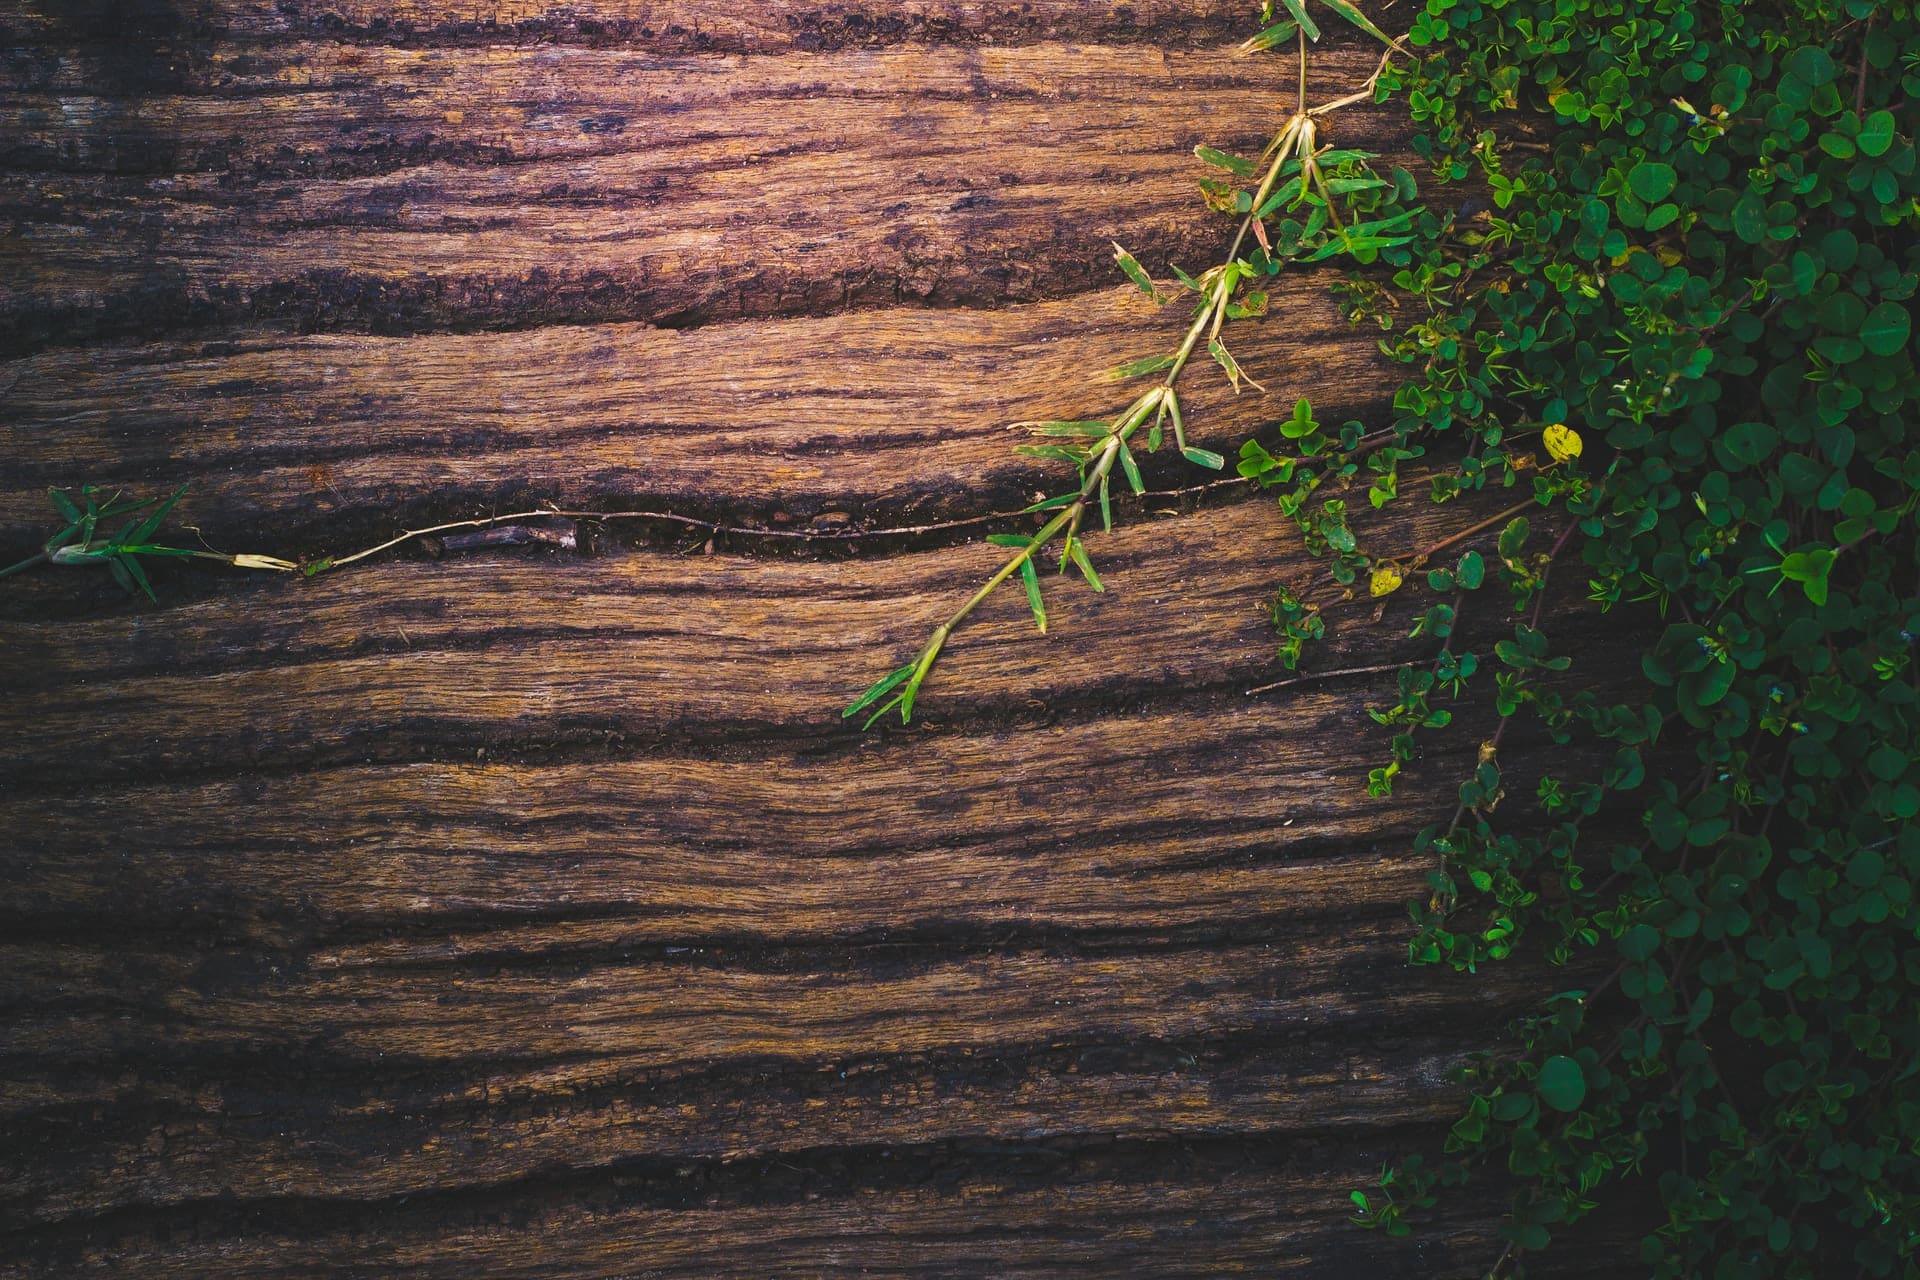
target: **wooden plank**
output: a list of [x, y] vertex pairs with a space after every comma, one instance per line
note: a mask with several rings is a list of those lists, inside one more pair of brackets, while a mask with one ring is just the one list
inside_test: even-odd
[[[958, 547], [870, 562], [776, 561], [740, 557], [631, 554], [571, 563], [477, 558], [403, 563], [304, 582], [277, 578], [155, 612], [129, 611], [89, 620], [35, 616], [0, 622], [0, 639], [19, 660], [0, 680], [10, 687], [9, 717], [36, 730], [0, 741], [0, 771], [49, 784], [72, 775], [68, 761], [84, 756], [92, 781], [177, 771], [407, 758], [529, 743], [642, 744], [688, 740], [741, 744], [760, 734], [846, 745], [858, 737], [838, 708], [913, 650], [998, 561], [998, 549]], [[1097, 596], [1076, 581], [1055, 586], [1051, 634], [1036, 637], [1023, 598], [1005, 591], [989, 601], [943, 659], [921, 717], [1018, 717], [1253, 685], [1275, 672], [1273, 632], [1261, 607], [1279, 581], [1305, 588], [1320, 571], [1269, 501], [1253, 501], [1199, 514], [1148, 521], [1089, 543], [1109, 588]], [[1359, 526], [1375, 554], [1406, 556], [1463, 528], [1508, 494], [1487, 494], [1462, 505], [1403, 504], [1388, 531]], [[1321, 659], [1332, 666], [1361, 653], [1368, 664], [1425, 652], [1396, 611], [1392, 625], [1370, 626], [1365, 602], [1349, 605]], [[133, 733], [101, 735], [106, 723], [135, 726]]]
[[[378, 1198], [486, 1187], [613, 1166], [626, 1159], [734, 1159], [790, 1151], [952, 1141], [1247, 1136], [1366, 1131], [1439, 1118], [1455, 1101], [1444, 1080], [1464, 1026], [1488, 1032], [1543, 980], [1535, 971], [1502, 969], [1470, 993], [1431, 971], [1407, 976], [1398, 901], [1349, 919], [1338, 947], [1296, 930], [1255, 946], [1135, 947], [1115, 955], [1013, 947], [951, 957], [865, 952], [823, 958], [632, 959], [541, 970], [501, 965], [335, 967], [325, 961], [235, 964], [129, 947], [108, 958], [79, 947], [10, 947], [5, 968], [11, 1028], [8, 1058], [32, 1066], [9, 1100], [15, 1133], [61, 1135], [51, 1178], [31, 1167], [1, 1181], [13, 1230], [132, 1207], [185, 1206], [203, 1198]], [[247, 1121], [264, 1106], [285, 1117], [268, 1130]], [[69, 1132], [76, 1110], [90, 1116], [84, 1137]], [[153, 1054], [157, 1028], [171, 1028], [164, 1054]]]
[[[537, 952], [726, 943], [743, 936], [792, 946], [843, 940], [1021, 937], [1057, 929], [1087, 935], [1188, 930], [1227, 920], [1276, 924], [1412, 894], [1404, 869], [1380, 862], [1379, 850], [1402, 848], [1466, 763], [1473, 744], [1456, 741], [1410, 778], [1399, 806], [1367, 799], [1364, 775], [1385, 749], [1348, 694], [1318, 694], [1070, 720], [1055, 726], [939, 734], [917, 743], [771, 747], [739, 760], [686, 751], [546, 766], [457, 763], [342, 768], [311, 774], [0, 797], [0, 821], [37, 837], [0, 852], [10, 890], [0, 914], [17, 937], [42, 920], [87, 930], [110, 918], [129, 928], [167, 928], [182, 921], [272, 946], [340, 946], [339, 963], [434, 963]], [[139, 814], [140, 858], [115, 858], [126, 828], [105, 818], [116, 805]], [[1111, 793], [1046, 782], [1080, 774], [1128, 781]]]
[[213, 35], [262, 39], [320, 33], [358, 41], [398, 42], [500, 40], [629, 45], [670, 51], [807, 52], [930, 41], [946, 44], [1011, 44], [1048, 40], [1139, 39], [1164, 47], [1244, 36], [1249, 14], [1240, 0], [1158, 0], [1150, 4], [1072, 0], [765, 0], [746, 7], [702, 0], [371, 0], [181, 0], [151, 8], [8, 0], [0, 6], [0, 21], [19, 38], [52, 43], [105, 41], [133, 29], [142, 35], [188, 39]]
[[[235, 341], [57, 349], [0, 368], [0, 535], [21, 556], [50, 532], [46, 487], [86, 483], [152, 493], [191, 484], [175, 523], [199, 527], [208, 538], [275, 553], [338, 551], [342, 529], [364, 530], [483, 508], [646, 506], [760, 524], [780, 513], [793, 528], [827, 515], [834, 529], [965, 516], [1025, 506], [1035, 485], [1058, 484], [1061, 467], [1015, 456], [1009, 419], [1083, 418], [1117, 412], [1141, 387], [1103, 376], [1119, 362], [1174, 349], [1191, 318], [1182, 304], [1157, 308], [1131, 285], [992, 311], [888, 309], [667, 331], [637, 325], [555, 326], [530, 332], [395, 337], [258, 335]], [[1372, 338], [1346, 324], [1318, 277], [1276, 296], [1268, 316], [1235, 326], [1237, 358], [1267, 388], [1235, 394], [1211, 365], [1183, 380], [1194, 441], [1227, 454], [1310, 392], [1324, 422], [1376, 416], [1392, 377]], [[1167, 452], [1141, 459], [1156, 484], [1192, 483], [1205, 475]]]
[[[1002, 49], [919, 48], [766, 58], [669, 58], [623, 49], [373, 47], [310, 43], [235, 50], [225, 78], [192, 96], [122, 99], [27, 95], [6, 101], [13, 171], [0, 174], [0, 200], [13, 228], [0, 242], [0, 350], [251, 317], [287, 317], [309, 328], [401, 331], [637, 319], [679, 327], [745, 315], [812, 313], [876, 304], [989, 305], [1061, 295], [1111, 277], [1110, 241], [1123, 240], [1158, 270], [1171, 259], [1197, 268], [1219, 251], [1223, 223], [1197, 203], [1195, 142], [1254, 148], [1279, 125], [1275, 100], [1287, 77], [1279, 61], [1109, 46], [1049, 44]], [[1333, 132], [1392, 150], [1405, 129], [1385, 110], [1357, 106], [1334, 121]], [[1375, 55], [1352, 42], [1322, 53], [1316, 65], [1328, 95], [1364, 77]], [[20, 171], [44, 164], [148, 169], [154, 176]]]
[[[976, 1175], [962, 1171], [965, 1151], [885, 1149], [870, 1156], [892, 1185], [865, 1186], [840, 1168], [755, 1167], [767, 1189], [745, 1204], [731, 1179], [694, 1166], [674, 1185], [670, 1173], [639, 1187], [637, 1177], [612, 1178], [521, 1199], [435, 1197], [378, 1213], [291, 1204], [240, 1235], [232, 1227], [238, 1213], [185, 1225], [160, 1246], [126, 1234], [94, 1242], [78, 1232], [34, 1257], [0, 1260], [0, 1276], [200, 1278], [210, 1274], [261, 1278], [392, 1274], [458, 1280], [477, 1275], [513, 1280], [563, 1276], [741, 1277], [766, 1275], [1049, 1278], [1271, 1274], [1462, 1280], [1481, 1274], [1502, 1247], [1486, 1221], [1438, 1215], [1429, 1236], [1412, 1248], [1356, 1232], [1337, 1190], [1362, 1183], [1392, 1148], [1382, 1146], [1281, 1148], [1223, 1144], [1207, 1149], [1128, 1148], [1061, 1159], [1040, 1146], [1022, 1162], [1006, 1156]], [[1619, 1274], [1617, 1254], [1577, 1259], [1556, 1276]]]

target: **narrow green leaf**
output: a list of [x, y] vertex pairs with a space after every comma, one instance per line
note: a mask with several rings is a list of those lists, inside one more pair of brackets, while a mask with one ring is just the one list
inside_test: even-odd
[[124, 565], [126, 572], [151, 601], [157, 604], [157, 598], [147, 577], [144, 570], [132, 555], [123, 555], [110, 558], [109, 563], [117, 567]]
[[1106, 380], [1115, 381], [1124, 380], [1161, 371], [1170, 367], [1174, 362], [1174, 355], [1169, 354], [1160, 356], [1145, 358], [1122, 364], [1107, 371], [1104, 376]]
[[1304, 0], [1285, 0], [1286, 7], [1308, 39], [1317, 42], [1321, 34], [1317, 26], [1307, 14]]
[[915, 663], [908, 663], [876, 681], [858, 698], [843, 710], [843, 719], [857, 714], [898, 686], [911, 676], [915, 668]]
[[1226, 170], [1242, 178], [1252, 176], [1256, 169], [1253, 161], [1202, 144], [1195, 147], [1194, 153], [1197, 158], [1208, 165]]
[[910, 685], [908, 690], [894, 695], [892, 698], [881, 704], [864, 720], [861, 727], [863, 731], [869, 729], [889, 711], [897, 707], [902, 707], [902, 723], [908, 723], [911, 703], [908, 694], [914, 687]]
[[1104, 420], [1079, 420], [1075, 421], [1031, 421], [1012, 424], [1016, 428], [1026, 429], [1036, 434], [1047, 436], [1099, 436], [1107, 434], [1111, 428], [1111, 424]]
[[1087, 450], [1083, 447], [1072, 447], [1053, 445], [1018, 445], [1012, 450], [1019, 455], [1057, 459], [1070, 462], [1077, 466], [1085, 462], [1088, 456]]
[[173, 494], [162, 502], [159, 507], [134, 529], [130, 536], [125, 536], [120, 540], [126, 543], [141, 543], [154, 534], [172, 509], [186, 492], [187, 484], [182, 484]]
[[1045, 635], [1047, 627], [1047, 617], [1042, 598], [1037, 570], [1030, 558], [1021, 563], [1021, 574], [1030, 606], [1039, 632]]
[[1077, 499], [1078, 494], [1068, 494], [1046, 499], [1031, 505], [1023, 510], [1020, 514], [1029, 514], [1042, 511], [1055, 509], [1069, 505]]
[[1141, 291], [1156, 302], [1163, 301], [1163, 297], [1158, 291], [1150, 277], [1138, 261], [1118, 244], [1114, 242], [1115, 257], [1123, 271]]
[[1097, 574], [1083, 545], [1077, 538], [1069, 541], [1069, 554], [1093, 590], [1097, 592], [1105, 592], [1105, 587]]
[[1112, 527], [1109, 490], [1110, 473], [1101, 475], [1098, 489], [1099, 503], [1101, 512], [1103, 531], [1110, 532]]
[[1186, 447], [1182, 449], [1183, 456], [1190, 462], [1210, 469], [1219, 470], [1224, 468], [1225, 458], [1218, 453], [1195, 447]]
[[1123, 443], [1119, 450], [1119, 461], [1133, 494], [1139, 495], [1145, 492], [1143, 479], [1130, 449]]
[[1015, 534], [988, 534], [985, 540], [988, 544], [993, 545], [1014, 548], [1024, 548], [1030, 545], [1032, 541], [1031, 537]]
[[1333, 10], [1352, 24], [1378, 39], [1384, 44], [1392, 45], [1392, 40], [1354, 5], [1345, 0], [1322, 0]]
[[1291, 41], [1299, 28], [1296, 22], [1288, 20], [1266, 28], [1237, 47], [1237, 53], [1248, 54], [1264, 51], [1273, 48], [1282, 43]]
[[51, 503], [62, 517], [76, 526], [83, 520], [81, 509], [59, 488], [49, 487], [48, 494]]

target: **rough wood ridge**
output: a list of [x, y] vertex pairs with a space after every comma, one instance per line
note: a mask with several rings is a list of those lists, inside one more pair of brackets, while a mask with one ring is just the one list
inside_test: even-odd
[[[411, 550], [314, 580], [170, 570], [154, 607], [65, 568], [0, 583], [0, 1277], [1474, 1276], [1500, 1251], [1489, 1213], [1442, 1218], [1417, 1250], [1355, 1231], [1344, 1198], [1393, 1153], [1435, 1144], [1457, 1102], [1447, 1071], [1558, 975], [1520, 966], [1466, 989], [1404, 964], [1404, 901], [1424, 883], [1411, 835], [1448, 812], [1470, 734], [1421, 763], [1388, 804], [1364, 795], [1386, 745], [1365, 713], [1392, 685], [1380, 672], [1246, 696], [1278, 672], [1264, 599], [1315, 574], [1273, 506], [1232, 488], [1121, 504], [1121, 528], [1088, 542], [1110, 590], [1050, 586], [1051, 634], [1037, 637], [1016, 595], [993, 601], [948, 652], [913, 729], [858, 735], [836, 713], [991, 568], [981, 523], [914, 540], [879, 531], [1018, 508], [1058, 479], [1012, 452], [1011, 419], [1112, 413], [1128, 394], [1099, 371], [1168, 346], [1186, 317], [1119, 288], [1108, 241], [1120, 238], [1152, 268], [1206, 266], [1223, 228], [1195, 199], [1195, 142], [1255, 150], [1276, 122], [1284, 68], [1226, 54], [1250, 22], [1243, 2], [1074, 3], [311, 0], [0, 0], [0, 551], [15, 559], [46, 533], [46, 486], [191, 487], [176, 522], [229, 551], [337, 553], [413, 522], [546, 502], [589, 510], [651, 509], [839, 540], [650, 537], [609, 525], [578, 555], [543, 548], [431, 559]], [[1196, 437], [1224, 453], [1311, 394], [1322, 420], [1382, 422], [1393, 375], [1319, 280], [1282, 296], [1236, 347], [1266, 393], [1190, 379]], [[1413, 658], [1403, 608], [1340, 604], [1318, 670]], [[1371, 546], [1403, 555], [1512, 500], [1490, 493], [1455, 509], [1408, 503], [1358, 525]], [[1329, 94], [1373, 64], [1373, 52], [1332, 32], [1316, 64]], [[1393, 116], [1352, 111], [1338, 128], [1405, 161]], [[1203, 478], [1163, 460], [1147, 477], [1163, 490]]]

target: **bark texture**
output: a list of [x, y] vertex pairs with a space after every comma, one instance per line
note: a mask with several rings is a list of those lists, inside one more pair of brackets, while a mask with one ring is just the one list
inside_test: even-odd
[[[1162, 460], [1092, 549], [1109, 591], [1050, 585], [1051, 634], [1036, 637], [1016, 588], [989, 603], [944, 658], [912, 730], [858, 734], [837, 708], [908, 652], [997, 562], [977, 540], [1060, 479], [1012, 450], [1009, 420], [1111, 414], [1131, 393], [1100, 371], [1171, 347], [1187, 317], [1116, 286], [1112, 238], [1154, 268], [1206, 266], [1225, 237], [1194, 195], [1196, 141], [1256, 152], [1284, 108], [1285, 60], [1228, 57], [1251, 17], [1242, 2], [1073, 3], [311, 0], [0, 0], [0, 547], [17, 559], [48, 532], [47, 485], [189, 491], [175, 522], [234, 552], [336, 555], [413, 524], [540, 504], [678, 519], [581, 521], [580, 552], [540, 545], [430, 556], [419, 545], [313, 580], [169, 566], [154, 607], [70, 568], [9, 579], [0, 599], [0, 1277], [1477, 1276], [1502, 1249], [1490, 1210], [1442, 1217], [1412, 1246], [1353, 1229], [1345, 1196], [1398, 1152], [1435, 1146], [1460, 1101], [1447, 1072], [1563, 975], [1517, 965], [1466, 985], [1405, 965], [1403, 901], [1425, 889], [1412, 834], [1447, 815], [1477, 739], [1456, 734], [1381, 803], [1363, 785], [1387, 744], [1365, 709], [1394, 698], [1390, 663], [1420, 657], [1404, 602], [1337, 604], [1312, 669], [1373, 669], [1248, 696], [1280, 672], [1263, 601], [1319, 572], [1272, 504]], [[1309, 277], [1236, 339], [1263, 392], [1189, 377], [1195, 440], [1226, 453], [1310, 393], [1322, 420], [1384, 423], [1395, 373]], [[1444, 508], [1410, 501], [1355, 522], [1371, 550], [1407, 556], [1511, 502], [1495, 493]], [[1315, 93], [1364, 76], [1375, 52], [1330, 30]], [[1410, 163], [1394, 116], [1357, 108], [1334, 131]], [[1615, 1274], [1622, 1254], [1605, 1238], [1557, 1274]]]

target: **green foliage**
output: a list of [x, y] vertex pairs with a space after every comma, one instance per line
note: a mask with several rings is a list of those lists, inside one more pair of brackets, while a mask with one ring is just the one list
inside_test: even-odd
[[[1021, 514], [1055, 513], [1031, 536], [999, 534], [987, 540], [1015, 551], [983, 586], [934, 631], [914, 659], [878, 679], [842, 711], [844, 717], [863, 715], [866, 728], [894, 710], [909, 724], [919, 691], [951, 636], [1000, 584], [1018, 574], [1038, 630], [1047, 631], [1048, 617], [1036, 560], [1055, 538], [1065, 539], [1058, 570], [1074, 566], [1094, 591], [1105, 590], [1079, 535], [1085, 516], [1097, 508], [1103, 532], [1112, 526], [1111, 480], [1116, 466], [1136, 496], [1145, 491], [1134, 450], [1160, 450], [1169, 427], [1175, 448], [1188, 463], [1218, 471], [1227, 465], [1222, 454], [1188, 443], [1178, 383], [1194, 354], [1204, 349], [1237, 393], [1243, 384], [1259, 388], [1221, 338], [1225, 324], [1265, 314], [1272, 280], [1290, 266], [1344, 257], [1359, 263], [1404, 261], [1416, 210], [1405, 205], [1415, 192], [1411, 177], [1398, 170], [1388, 179], [1370, 169], [1371, 153], [1321, 145], [1323, 118], [1370, 97], [1378, 70], [1354, 94], [1309, 108], [1307, 101], [1307, 42], [1321, 35], [1303, 0], [1283, 0], [1293, 17], [1247, 42], [1242, 52], [1258, 52], [1292, 38], [1299, 53], [1297, 105], [1257, 161], [1199, 145], [1195, 158], [1228, 176], [1200, 180], [1201, 193], [1208, 206], [1240, 220], [1224, 260], [1194, 278], [1175, 266], [1172, 273], [1192, 306], [1192, 321], [1175, 351], [1130, 360], [1106, 371], [1112, 382], [1159, 375], [1159, 382], [1112, 419], [1015, 423], [1042, 439], [1016, 452], [1071, 465], [1078, 475], [1074, 490], [1038, 501]], [[1303, 529], [1342, 553], [1338, 571], [1348, 583], [1369, 567], [1346, 526], [1343, 502], [1332, 501], [1306, 512], [1306, 498], [1329, 474], [1349, 479], [1359, 466], [1343, 454], [1327, 465], [1300, 469], [1253, 444], [1242, 450], [1237, 471], [1266, 485], [1295, 482]], [[1304, 455], [1328, 453], [1335, 449], [1303, 398], [1283, 432]], [[1114, 260], [1125, 277], [1157, 304], [1171, 300], [1134, 256], [1116, 242]], [[1342, 19], [1386, 43], [1387, 37], [1348, 0], [1319, 0]], [[1295, 644], [1321, 635], [1319, 619], [1308, 608], [1290, 622]], [[1394, 473], [1389, 463], [1375, 479], [1375, 506], [1394, 493]], [[1358, 436], [1356, 428], [1342, 434], [1344, 446]]]
[[[1513, 1178], [1509, 1257], [1540, 1249], [1630, 1174], [1656, 1187], [1665, 1218], [1645, 1236], [1641, 1257], [1653, 1276], [1911, 1276], [1920, 1247], [1920, 928], [1920, 703], [1909, 653], [1920, 636], [1920, 457], [1913, 315], [1920, 278], [1920, 26], [1913, 3], [1826, 0], [1699, 6], [1680, 0], [1428, 0], [1407, 38], [1419, 55], [1382, 76], [1420, 126], [1416, 146], [1439, 180], [1485, 182], [1493, 208], [1450, 198], [1406, 222], [1389, 293], [1360, 280], [1347, 295], [1412, 375], [1395, 399], [1394, 437], [1410, 448], [1455, 439], [1466, 460], [1434, 482], [1433, 497], [1530, 480], [1537, 511], [1507, 524], [1490, 556], [1424, 574], [1437, 603], [1417, 626], [1444, 642], [1430, 670], [1402, 673], [1399, 705], [1374, 714], [1399, 732], [1375, 790], [1417, 758], [1411, 736], [1490, 681], [1499, 726], [1461, 790], [1455, 819], [1419, 837], [1435, 861], [1428, 898], [1413, 904], [1412, 960], [1470, 971], [1524, 949], [1596, 976], [1523, 1022], [1518, 1055], [1479, 1055], [1464, 1074], [1474, 1093], [1439, 1159], [1408, 1157], [1355, 1199], [1357, 1221], [1400, 1235], [1421, 1209], [1495, 1165]], [[1566, 672], [1543, 595], [1548, 574], [1578, 556], [1599, 608], [1628, 610], [1647, 635], [1639, 689], [1602, 698]], [[1454, 650], [1455, 611], [1510, 607], [1516, 624], [1488, 657]], [[1534, 721], [1545, 774], [1512, 794], [1499, 745], [1515, 720]], [[1284, 487], [1309, 460], [1242, 450], [1241, 473]], [[1343, 572], [1341, 543], [1319, 525], [1307, 541]], [[1297, 661], [1299, 615], [1279, 618]]]
[[[144, 593], [151, 601], [156, 597], [141, 558], [187, 558], [212, 559], [240, 567], [292, 571], [299, 566], [275, 558], [256, 555], [231, 556], [207, 550], [179, 548], [152, 542], [166, 519], [185, 492], [185, 485], [164, 499], [131, 500], [117, 492], [102, 500], [95, 486], [82, 486], [78, 501], [59, 488], [48, 489], [49, 501], [64, 525], [44, 543], [40, 553], [0, 570], [0, 579], [43, 564], [107, 567], [117, 582], [130, 593]], [[124, 516], [133, 517], [115, 533], [101, 535], [101, 526]]]

